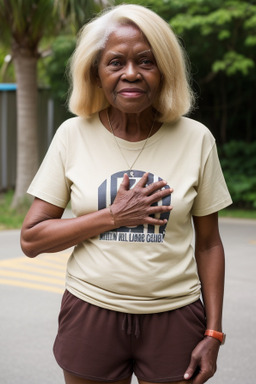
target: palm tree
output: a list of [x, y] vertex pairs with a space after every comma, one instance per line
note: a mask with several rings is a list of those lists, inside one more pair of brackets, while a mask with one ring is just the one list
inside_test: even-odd
[[69, 15], [68, 22], [70, 22], [72, 28], [74, 33], [75, 33], [87, 22], [96, 14], [102, 9], [111, 5], [115, 3], [115, 0], [63, 0], [63, 6], [62, 11], [64, 15]]
[[26, 195], [26, 191], [38, 167], [37, 123], [37, 62], [40, 57], [39, 44], [42, 38], [48, 34], [52, 36], [58, 35], [62, 28], [66, 28], [77, 21], [77, 28], [82, 23], [81, 14], [85, 22], [89, 17], [89, 13], [93, 13], [93, 2], [98, 7], [104, 5], [105, 1], [78, 0], [0, 0], [0, 34], [3, 40], [10, 42], [12, 59], [14, 63], [17, 87], [17, 152], [16, 185], [12, 206], [16, 208], [22, 205]]
[[17, 149], [16, 188], [13, 203], [13, 207], [17, 207], [23, 200], [28, 186], [38, 167], [37, 123], [37, 62], [40, 56], [39, 49], [39, 43], [45, 33], [50, 31], [50, 27], [56, 31], [56, 24], [59, 28], [60, 23], [58, 2], [53, 0], [0, 0], [0, 20], [1, 18], [0, 31], [2, 36], [10, 41], [12, 59], [14, 63], [17, 87]]

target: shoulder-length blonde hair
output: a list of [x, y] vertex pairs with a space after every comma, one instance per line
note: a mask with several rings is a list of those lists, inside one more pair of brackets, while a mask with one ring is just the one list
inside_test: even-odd
[[193, 94], [190, 88], [185, 56], [176, 36], [168, 24], [162, 18], [152, 11], [142, 6], [129, 4], [123, 4], [106, 11], [83, 27], [79, 37], [77, 47], [71, 59], [70, 71], [71, 79], [71, 93], [69, 101], [69, 107], [70, 111], [79, 116], [88, 117], [92, 114], [105, 108], [109, 105], [101, 88], [97, 87], [97, 62], [109, 36], [118, 25], [134, 24], [141, 30], [149, 42], [162, 77], [162, 85], [159, 97], [154, 107], [159, 113], [159, 120], [163, 122], [168, 122], [175, 121], [183, 115], [189, 112], [193, 103]]

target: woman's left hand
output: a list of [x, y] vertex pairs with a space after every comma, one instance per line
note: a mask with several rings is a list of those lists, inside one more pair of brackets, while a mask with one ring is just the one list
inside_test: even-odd
[[195, 348], [192, 353], [190, 363], [185, 373], [184, 378], [186, 380], [192, 380], [192, 384], [202, 384], [204, 383], [215, 374], [217, 366], [217, 358], [219, 350], [220, 345], [219, 341], [211, 337], [205, 337]]

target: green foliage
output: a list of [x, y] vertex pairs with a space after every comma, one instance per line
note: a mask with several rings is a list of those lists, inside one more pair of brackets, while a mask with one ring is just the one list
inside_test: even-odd
[[[86, 23], [99, 12], [102, 8], [104, 1], [84, 0], [62, 0], [63, 8], [63, 14], [69, 16], [66, 20], [71, 28], [70, 29], [74, 34]], [[110, 1], [104, 3], [112, 3]]]
[[42, 37], [46, 32], [55, 30], [60, 21], [58, 10], [58, 6], [60, 5], [60, 1], [50, 0], [7, 0], [9, 1], [0, 0], [0, 16], [1, 20], [0, 27], [0, 32], [4, 37], [12, 36], [12, 42], [20, 46], [22, 45], [23, 49], [27, 49], [31, 52], [33, 51], [36, 56], [37, 52], [37, 46]]
[[234, 207], [251, 208], [256, 208], [256, 142], [250, 143], [232, 141], [220, 147], [219, 152], [222, 166], [226, 181], [234, 203]]
[[[11, 52], [13, 57], [20, 48], [31, 56], [36, 56], [38, 59], [38, 84], [41, 86], [51, 86], [54, 96], [62, 102], [66, 95], [68, 87], [67, 80], [65, 74], [65, 68], [69, 57], [74, 49], [75, 41], [75, 36], [79, 29], [83, 25], [98, 12], [100, 11], [103, 5], [103, 1], [85, 0], [10, 0], [0, 0], [0, 33], [3, 38], [2, 47], [0, 45], [0, 81], [15, 81], [13, 65], [7, 66], [4, 62], [4, 58], [7, 52]], [[53, 56], [49, 59], [48, 55], [51, 51]], [[60, 35], [55, 41], [52, 37]]]
[[97, 2], [93, 0], [62, 0], [63, 5], [62, 10], [63, 14], [67, 16], [65, 20], [66, 28], [66, 32], [58, 36], [51, 45], [51, 53], [50, 57], [46, 59], [44, 66], [46, 67], [47, 77], [47, 81], [50, 86], [53, 97], [63, 104], [66, 100], [69, 87], [67, 72], [67, 68], [70, 57], [75, 48], [76, 42], [76, 38], [75, 36], [79, 29], [100, 11], [102, 7], [101, 1]]
[[1, 216], [0, 230], [13, 229], [19, 229], [21, 226], [27, 212], [32, 202], [27, 199], [24, 199], [23, 203], [20, 205], [18, 209], [12, 209], [11, 205], [13, 197], [13, 191], [8, 191], [8, 192], [4, 194], [0, 194], [0, 218]]
[[114, 1], [115, 5], [123, 4], [127, 3], [128, 4], [136, 4], [141, 5], [153, 10], [155, 12], [159, 15], [165, 20], [167, 21], [176, 13], [174, 12], [173, 11], [173, 5], [172, 3], [171, 5], [169, 0], [165, 1], [166, 0], [129, 0], [125, 1], [121, 0], [116, 0]]
[[[9, 49], [5, 47], [0, 45], [0, 82], [6, 82], [4, 83], [11, 82], [15, 82], [15, 78], [14, 69], [12, 63], [10, 62], [5, 61], [6, 58], [10, 59], [11, 58]], [[8, 56], [9, 54], [9, 58]]]
[[171, 25], [177, 33], [182, 35], [184, 39], [190, 34], [196, 39], [200, 40], [204, 38], [211, 44], [203, 44], [204, 56], [208, 51], [212, 71], [216, 73], [222, 71], [231, 76], [241, 73], [243, 76], [247, 76], [255, 67], [255, 53], [252, 57], [251, 52], [248, 48], [256, 45], [255, 33], [256, 31], [256, 5], [247, 1], [241, 0], [217, 0], [213, 1], [187, 0], [180, 1], [174, 0], [169, 2], [170, 6], [175, 8], [178, 13], [170, 20]]
[[251, 141], [256, 140], [256, 132], [254, 128], [256, 123], [254, 109], [256, 90], [252, 85], [256, 80], [256, 2], [244, 0], [166, 0], [173, 14], [168, 21], [174, 30], [181, 38], [190, 59], [194, 81], [194, 88], [198, 96], [198, 108], [191, 116], [201, 121], [207, 125], [221, 144], [231, 140], [238, 140]]
[[242, 73], [244, 76], [248, 75], [248, 74], [250, 70], [251, 69], [255, 67], [255, 63], [252, 59], [248, 58], [243, 55], [233, 51], [230, 51], [225, 53], [222, 59], [223, 60], [217, 60], [213, 63], [212, 68], [214, 72], [218, 72], [223, 71], [229, 76], [235, 75], [238, 72]]
[[52, 54], [49, 60], [47, 67], [47, 72], [50, 84], [51, 84], [51, 91], [54, 97], [62, 102], [64, 102], [66, 99], [69, 86], [68, 83], [68, 79], [66, 75], [66, 70], [68, 63], [69, 59], [75, 48], [76, 40], [74, 36], [66, 35], [62, 35], [55, 39], [54, 43], [52, 45]]
[[233, 209], [232, 206], [218, 212], [220, 217], [236, 218], [241, 219], [239, 218], [248, 219], [256, 219], [256, 209]]

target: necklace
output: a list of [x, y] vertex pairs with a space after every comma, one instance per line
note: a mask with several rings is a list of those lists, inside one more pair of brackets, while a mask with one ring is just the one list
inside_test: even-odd
[[132, 170], [133, 167], [145, 148], [149, 138], [153, 130], [154, 125], [155, 121], [155, 115], [154, 117], [152, 125], [148, 135], [140, 151], [131, 165], [130, 166], [124, 154], [120, 145], [119, 144], [114, 132], [109, 116], [108, 109], [106, 111], [108, 124], [110, 128], [114, 138], [116, 144], [122, 156], [128, 167], [129, 172], [131, 177], [134, 177], [134, 173]]

